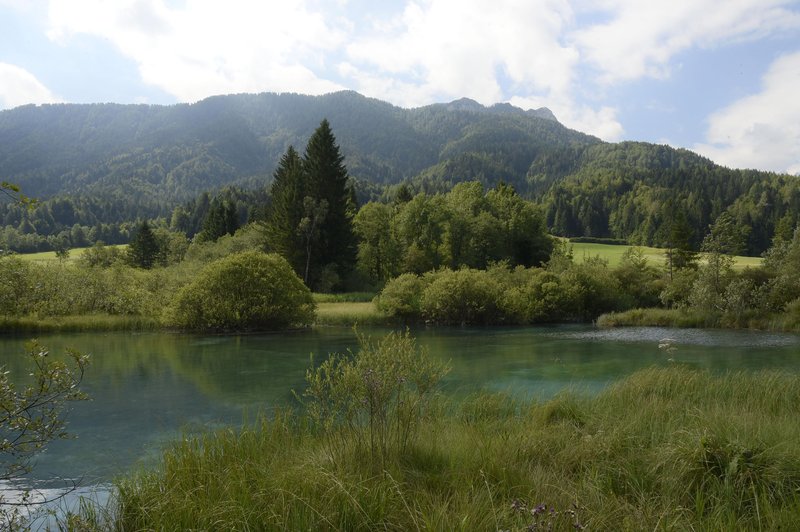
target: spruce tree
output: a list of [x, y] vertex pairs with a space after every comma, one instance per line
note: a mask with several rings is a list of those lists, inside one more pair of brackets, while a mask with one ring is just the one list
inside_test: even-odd
[[270, 191], [271, 200], [264, 225], [264, 230], [267, 250], [281, 254], [291, 264], [296, 273], [302, 276], [304, 269], [304, 251], [303, 238], [299, 231], [300, 224], [304, 216], [303, 200], [306, 195], [306, 181], [301, 158], [293, 146], [290, 146], [282, 157], [274, 174], [274, 178]]
[[339, 147], [328, 122], [325, 118], [309, 139], [303, 159], [303, 166], [307, 180], [306, 195], [316, 202], [326, 201], [328, 206], [326, 217], [320, 228], [317, 249], [311, 267], [311, 278], [318, 281], [323, 270], [332, 270], [342, 279], [351, 272], [355, 264], [357, 248], [357, 243], [353, 230], [352, 220], [356, 207], [347, 171]]
[[155, 235], [150, 228], [146, 220], [140, 225], [136, 234], [131, 240], [127, 249], [129, 262], [134, 266], [149, 269], [153, 267], [156, 263], [160, 252], [160, 245]]
[[233, 202], [215, 199], [212, 203], [204, 220], [202, 231], [196, 235], [197, 240], [201, 242], [209, 241], [213, 242], [226, 234], [233, 235], [239, 227], [237, 209]]

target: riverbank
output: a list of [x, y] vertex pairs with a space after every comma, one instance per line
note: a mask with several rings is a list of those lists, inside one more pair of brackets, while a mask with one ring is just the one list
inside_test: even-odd
[[[595, 322], [598, 327], [627, 327], [646, 326], [651, 327], [748, 329], [794, 332], [800, 332], [800, 319], [792, 314], [784, 314], [771, 317], [750, 317], [737, 322], [724, 322], [720, 316], [683, 309], [648, 308], [602, 314]], [[158, 319], [139, 316], [124, 316], [93, 314], [91, 315], [38, 318], [0, 317], [0, 334], [26, 334], [68, 332], [152, 331], [166, 329]], [[370, 301], [339, 300], [331, 296], [319, 298], [314, 326], [394, 325], [403, 321], [382, 312]]]
[[[16, 317], [0, 316], [0, 334], [29, 334], [71, 332], [150, 331], [167, 330], [159, 318], [125, 315], [89, 314], [90, 315], [55, 316], [40, 318], [34, 316], [24, 317]], [[398, 321], [380, 312], [370, 300], [373, 295], [366, 293], [335, 295], [326, 294], [316, 295], [317, 311], [313, 326], [390, 325]], [[369, 301], [362, 300], [369, 296]]]
[[602, 314], [595, 322], [598, 327], [652, 326], [659, 327], [690, 328], [714, 328], [763, 330], [793, 332], [800, 332], [800, 316], [793, 312], [769, 316], [752, 315], [744, 315], [735, 320], [729, 317], [725, 318], [719, 314], [699, 312], [688, 309], [675, 309], [647, 308]]
[[565, 393], [543, 403], [523, 403], [503, 395], [476, 395], [455, 405], [441, 398], [417, 428], [418, 437], [402, 450], [393, 444], [380, 460], [345, 430], [334, 432], [317, 431], [306, 417], [280, 414], [237, 432], [228, 429], [197, 439], [181, 440], [165, 453], [160, 467], [131, 475], [119, 481], [119, 506], [110, 511], [120, 529], [179, 529], [185, 528], [523, 530], [532, 525], [542, 528], [606, 530], [649, 529], [791, 529], [800, 519], [800, 451], [800, 427], [796, 422], [796, 405], [800, 399], [800, 376], [774, 373], [713, 375], [705, 372], [674, 367], [640, 371], [592, 399]]

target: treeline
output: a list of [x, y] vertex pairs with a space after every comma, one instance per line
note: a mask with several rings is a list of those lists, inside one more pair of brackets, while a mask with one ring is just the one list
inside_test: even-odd
[[381, 311], [398, 319], [445, 324], [528, 324], [595, 320], [602, 315], [604, 324], [748, 327], [797, 329], [800, 325], [800, 227], [789, 240], [778, 239], [768, 251], [763, 266], [736, 272], [730, 251], [738, 246], [741, 237], [728, 215], [722, 215], [710, 229], [703, 242], [703, 254], [686, 254], [679, 267], [673, 256], [668, 256], [665, 268], [648, 262], [639, 248], [630, 247], [617, 268], [610, 268], [607, 262], [595, 257], [574, 261], [568, 244], [560, 243], [550, 260], [540, 268], [511, 267], [506, 263], [495, 264], [486, 269], [463, 268], [434, 270], [421, 274], [405, 273], [389, 281], [375, 301]]
[[776, 232], [783, 238], [791, 237], [791, 232], [800, 218], [800, 181], [797, 177], [745, 170], [732, 170], [718, 166], [690, 152], [640, 143], [623, 143], [592, 146], [581, 156], [582, 164], [580, 169], [554, 184], [542, 194], [539, 200], [546, 210], [548, 227], [557, 235], [623, 239], [632, 244], [665, 247], [669, 242], [669, 233], [676, 215], [684, 217], [690, 230], [689, 241], [694, 249], [698, 249], [708, 227], [724, 212], [729, 213], [739, 228], [748, 234], [741, 252], [757, 257], [769, 247]]
[[[693, 249], [699, 249], [707, 227], [723, 212], [729, 212], [740, 227], [749, 231], [743, 251], [756, 256], [766, 250], [777, 232], [786, 237], [797, 222], [800, 209], [800, 185], [794, 176], [723, 168], [692, 152], [644, 143], [628, 142], [613, 144], [564, 128], [547, 110], [526, 111], [503, 104], [488, 108], [467, 100], [406, 110], [349, 91], [314, 97], [292, 94], [218, 96], [190, 105], [169, 106], [75, 105], [31, 106], [0, 112], [0, 166], [4, 179], [18, 184], [30, 195], [42, 200], [42, 213], [28, 212], [13, 205], [0, 205], [0, 222], [4, 227], [3, 248], [25, 251], [53, 248], [52, 242], [69, 240], [72, 248], [82, 244], [76, 223], [89, 244], [95, 241], [87, 234], [94, 228], [106, 243], [131, 234], [121, 224], [164, 218], [168, 227], [177, 214], [173, 227], [192, 235], [199, 232], [207, 206], [202, 194], [224, 189], [253, 191], [255, 203], [243, 206], [236, 197], [240, 223], [257, 217], [244, 214], [266, 206], [265, 189], [287, 147], [304, 145], [324, 115], [337, 125], [337, 137], [359, 200], [393, 199], [393, 192], [401, 182], [413, 193], [444, 194], [461, 182], [476, 181], [489, 190], [503, 182], [544, 209], [547, 228], [556, 235], [622, 239], [634, 245], [667, 245], [675, 213], [683, 213]], [[115, 235], [101, 225], [118, 225], [120, 235]]]
[[442, 194], [419, 193], [412, 197], [406, 188], [399, 189], [393, 203], [369, 202], [360, 209], [354, 220], [355, 231], [359, 238], [358, 251], [358, 269], [374, 285], [379, 285], [400, 274], [409, 272], [418, 274], [444, 267], [456, 268], [460, 267], [485, 268], [494, 262], [505, 261], [514, 266], [536, 266], [548, 261], [553, 248], [553, 240], [547, 233], [543, 218], [537, 206], [519, 196], [512, 187], [502, 184], [488, 191], [478, 182], [459, 183], [449, 192]]

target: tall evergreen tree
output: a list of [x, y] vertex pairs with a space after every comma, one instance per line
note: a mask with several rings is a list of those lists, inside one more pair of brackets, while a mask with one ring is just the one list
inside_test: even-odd
[[156, 264], [160, 251], [160, 246], [158, 240], [146, 221], [143, 221], [136, 234], [131, 240], [128, 247], [128, 259], [131, 264], [135, 266], [147, 269], [151, 268]]
[[306, 195], [318, 202], [325, 200], [328, 206], [326, 217], [320, 228], [317, 250], [311, 268], [311, 278], [318, 280], [324, 269], [334, 270], [341, 279], [348, 275], [356, 264], [357, 242], [353, 229], [352, 219], [356, 209], [353, 192], [350, 186], [348, 174], [339, 147], [331, 130], [329, 122], [325, 118], [309, 139], [303, 159], [303, 166], [307, 180]]
[[202, 231], [195, 237], [200, 241], [215, 241], [226, 234], [233, 235], [239, 227], [236, 205], [231, 201], [223, 201], [216, 198], [212, 203], [204, 220]]
[[299, 231], [300, 224], [304, 216], [304, 207], [303, 202], [306, 195], [306, 182], [302, 160], [293, 146], [289, 146], [286, 152], [281, 158], [277, 168], [274, 173], [274, 179], [270, 190], [271, 202], [268, 209], [264, 227], [266, 246], [269, 251], [277, 252], [285, 258], [299, 275], [303, 274], [305, 262], [304, 244], [302, 236]]

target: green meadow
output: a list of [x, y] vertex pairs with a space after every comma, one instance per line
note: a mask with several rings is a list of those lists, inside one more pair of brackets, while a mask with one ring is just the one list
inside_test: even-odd
[[[613, 268], [619, 266], [626, 251], [635, 246], [591, 243], [569, 243], [573, 251], [573, 257], [577, 262], [587, 258], [598, 256], [608, 262], [609, 266]], [[654, 265], [663, 265], [665, 262], [665, 249], [645, 246], [637, 246], [642, 250], [645, 257]], [[741, 270], [747, 267], [756, 267], [761, 265], [764, 260], [760, 257], [735, 256], [734, 270]]]

